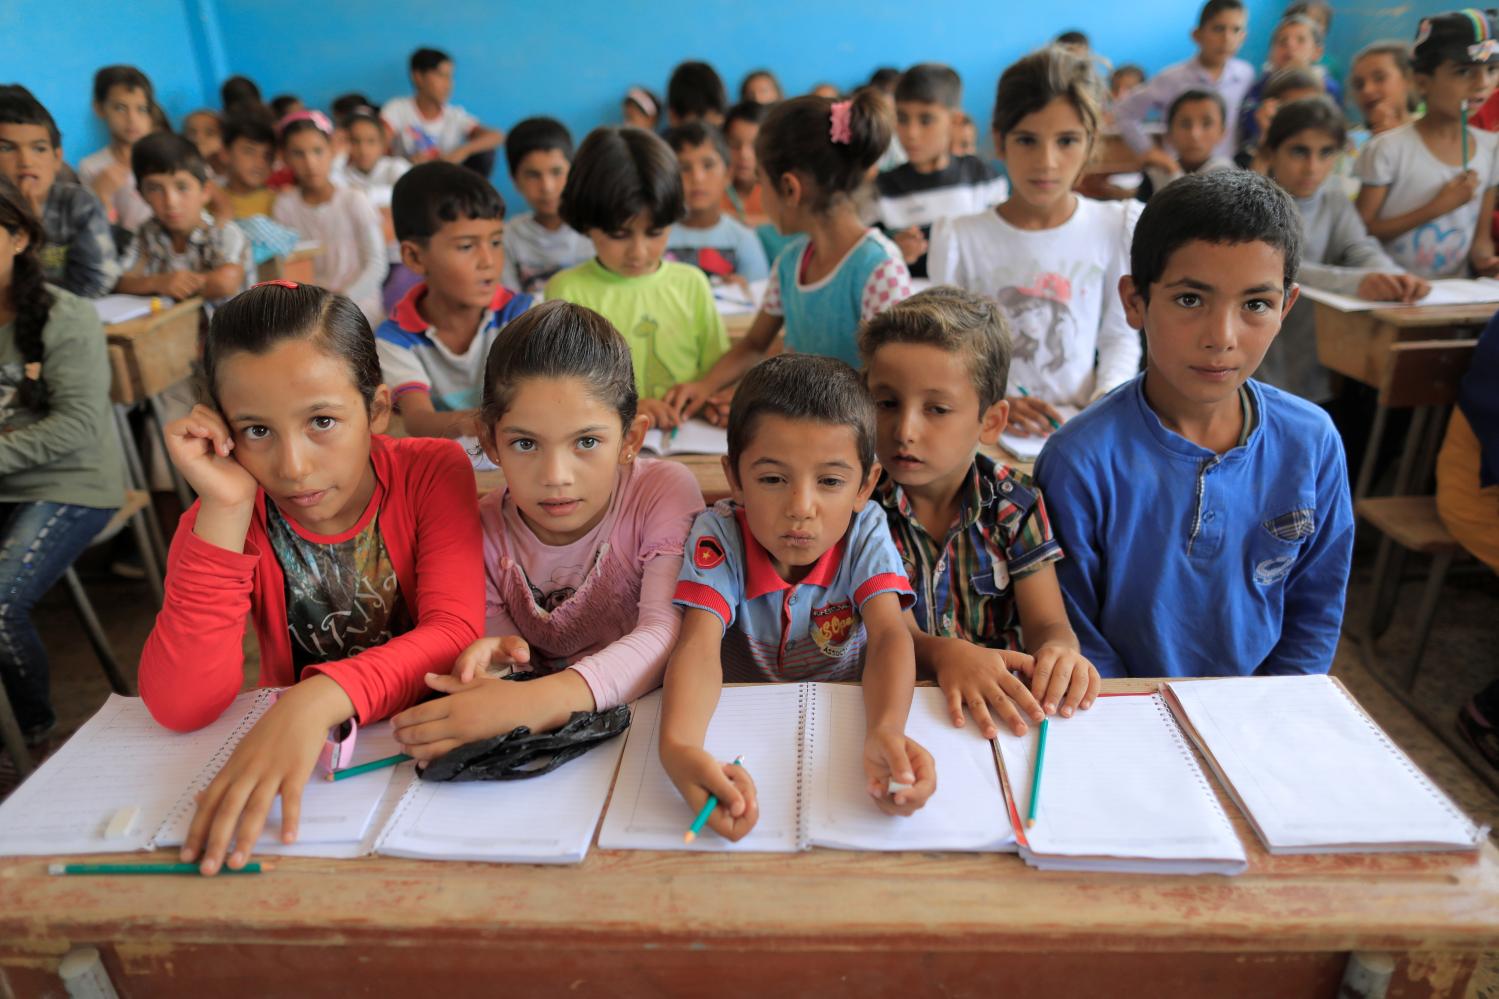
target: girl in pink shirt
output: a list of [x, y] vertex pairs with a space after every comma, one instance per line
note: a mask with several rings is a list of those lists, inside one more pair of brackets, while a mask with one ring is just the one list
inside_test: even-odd
[[[463, 652], [450, 675], [427, 674], [428, 686], [450, 695], [410, 709], [393, 718], [397, 737], [415, 759], [429, 760], [461, 745], [527, 726], [533, 731], [555, 730], [577, 711], [603, 710], [636, 699], [659, 685], [681, 622], [671, 600], [688, 530], [704, 499], [691, 473], [680, 464], [637, 457], [650, 420], [638, 412], [629, 345], [606, 319], [588, 308], [558, 300], [535, 307], [511, 323], [488, 355], [481, 419], [481, 446], [505, 474], [506, 486], [480, 501], [486, 582], [487, 635]], [[543, 674], [524, 683], [493, 679], [493, 667]]]

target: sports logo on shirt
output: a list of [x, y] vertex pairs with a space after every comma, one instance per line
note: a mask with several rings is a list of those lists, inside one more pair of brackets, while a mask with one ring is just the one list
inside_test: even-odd
[[858, 621], [850, 601], [843, 601], [819, 608], [814, 607], [811, 613], [810, 634], [819, 649], [830, 658], [842, 658]]
[[694, 549], [693, 562], [696, 567], [701, 570], [710, 570], [722, 564], [725, 559], [725, 553], [719, 541], [714, 537], [705, 535], [699, 538]]

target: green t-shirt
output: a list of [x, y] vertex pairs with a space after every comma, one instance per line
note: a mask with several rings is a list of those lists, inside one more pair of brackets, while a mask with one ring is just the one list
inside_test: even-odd
[[642, 398], [660, 398], [672, 385], [697, 379], [728, 349], [727, 335], [705, 275], [694, 266], [665, 260], [655, 273], [640, 277], [624, 277], [605, 269], [596, 258], [558, 273], [546, 285], [545, 298], [566, 300], [592, 309], [603, 315], [621, 332], [630, 346], [637, 388]]

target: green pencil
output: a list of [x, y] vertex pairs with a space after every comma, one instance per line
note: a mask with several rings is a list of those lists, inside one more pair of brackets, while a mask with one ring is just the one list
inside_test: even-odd
[[406, 754], [398, 754], [359, 765], [332, 771], [327, 776], [327, 780], [336, 781], [375, 770], [395, 766], [412, 758]]
[[[1046, 418], [1053, 430], [1057, 430], [1061, 428], [1061, 424], [1053, 417], [1047, 414]], [[1023, 386], [1017, 386], [1017, 390], [1023, 397], [1031, 397], [1031, 393]]]
[[1465, 101], [1461, 111], [1461, 152], [1462, 166], [1465, 172], [1468, 168], [1469, 156], [1469, 125], [1467, 105]]
[[[179, 875], [201, 875], [199, 864], [193, 863], [115, 863], [79, 864], [55, 863], [47, 867], [50, 875], [101, 875], [116, 874], [125, 875], [156, 874]], [[262, 872], [262, 863], [253, 860], [237, 870], [227, 866], [220, 867], [221, 874], [257, 874]]]
[[[713, 810], [718, 805], [718, 800], [715, 795], [710, 794], [688, 830], [684, 835], [684, 843], [690, 844], [701, 832]], [[743, 756], [739, 755], [731, 765], [743, 766]]]
[[1029, 805], [1026, 823], [1027, 828], [1034, 827], [1036, 820], [1043, 764], [1044, 760], [1050, 717], [1042, 719], [1040, 727], [1037, 755], [1033, 772]]

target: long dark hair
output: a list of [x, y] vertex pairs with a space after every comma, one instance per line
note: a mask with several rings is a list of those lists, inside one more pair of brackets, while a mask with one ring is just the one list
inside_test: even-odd
[[[55, 297], [47, 290], [39, 255], [45, 236], [42, 226], [30, 209], [28, 202], [8, 179], [0, 177], [0, 224], [15, 238], [25, 235], [27, 248], [14, 256], [9, 293], [10, 302], [16, 313], [14, 324], [16, 344], [25, 365], [41, 364], [44, 354], [43, 331], [47, 323]], [[45, 380], [28, 376], [21, 383], [19, 389], [21, 403], [29, 408], [44, 409], [48, 398]]]

